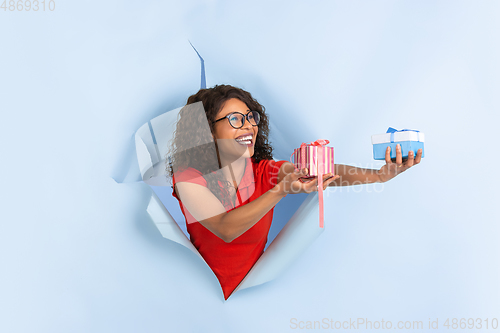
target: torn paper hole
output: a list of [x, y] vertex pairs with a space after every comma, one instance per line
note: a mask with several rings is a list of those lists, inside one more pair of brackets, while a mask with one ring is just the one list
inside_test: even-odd
[[[317, 193], [315, 192], [307, 196], [307, 197], [243, 280], [233, 292], [262, 284], [272, 280], [280, 275], [324, 230], [318, 226], [318, 206]], [[182, 108], [178, 108], [160, 115], [142, 126], [136, 133], [135, 137], [137, 157], [141, 174], [142, 180], [153, 187], [158, 186], [166, 186], [171, 190], [171, 185], [167, 180], [165, 169], [165, 159], [168, 149], [168, 144], [173, 136], [178, 116]], [[177, 201], [172, 197], [169, 205], [162, 202], [156, 193], [152, 194], [147, 210], [162, 236], [187, 248], [204, 260], [188, 238], [184, 220], [178, 209], [173, 208], [171, 203]], [[170, 209], [166, 208], [170, 205]]]

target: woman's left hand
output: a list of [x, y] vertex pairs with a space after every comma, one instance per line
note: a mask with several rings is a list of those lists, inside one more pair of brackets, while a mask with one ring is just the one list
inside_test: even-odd
[[[293, 167], [293, 164], [290, 164], [294, 171], [286, 175], [275, 187], [276, 190], [284, 195], [291, 194], [306, 193], [310, 193], [318, 190], [318, 177], [317, 177], [310, 181], [303, 181], [300, 179], [308, 174], [307, 169], [298, 170]], [[323, 191], [335, 180], [340, 176], [329, 173], [323, 175]]]
[[393, 163], [390, 157], [391, 148], [387, 146], [385, 158], [386, 163], [377, 173], [379, 177], [381, 182], [385, 182], [393, 178], [399, 174], [405, 171], [416, 164], [420, 163], [422, 155], [422, 149], [417, 150], [417, 155], [415, 158], [413, 151], [409, 151], [408, 158], [403, 164], [401, 148], [399, 144], [396, 147], [396, 161], [397, 162]]

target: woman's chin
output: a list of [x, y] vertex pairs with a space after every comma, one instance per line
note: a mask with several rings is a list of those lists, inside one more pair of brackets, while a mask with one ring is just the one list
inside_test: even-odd
[[238, 145], [236, 148], [237, 152], [236, 155], [243, 158], [249, 158], [253, 156], [254, 152], [254, 146], [252, 145], [245, 146], [243, 145], [238, 144]]
[[232, 147], [233, 149], [224, 150], [220, 156], [222, 160], [229, 161], [235, 161], [239, 159], [246, 158], [251, 158], [254, 154], [254, 147], [252, 146], [247, 147], [239, 145], [241, 146], [237, 147]]
[[246, 149], [242, 157], [249, 158], [251, 158], [254, 154], [254, 147], [252, 146], [250, 147], [247, 148], [249, 149]]

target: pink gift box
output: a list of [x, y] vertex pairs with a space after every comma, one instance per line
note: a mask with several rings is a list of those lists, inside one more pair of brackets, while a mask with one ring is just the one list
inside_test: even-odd
[[[335, 174], [334, 165], [334, 148], [325, 146], [330, 142], [327, 140], [316, 140], [318, 141], [308, 144], [303, 143], [300, 148], [294, 149], [293, 158], [293, 162], [296, 168], [300, 169], [307, 168], [309, 173], [302, 179], [311, 179], [318, 176], [318, 167], [322, 165], [323, 167], [323, 174], [331, 173]], [[323, 150], [322, 154], [317, 153], [319, 150]]]

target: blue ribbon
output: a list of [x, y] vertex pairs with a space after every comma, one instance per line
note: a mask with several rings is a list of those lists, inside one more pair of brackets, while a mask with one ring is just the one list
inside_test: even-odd
[[391, 138], [390, 136], [391, 143], [394, 143], [394, 133], [399, 132], [410, 131], [417, 132], [417, 140], [420, 141], [419, 132], [421, 131], [408, 129], [396, 130], [395, 128], [389, 127], [386, 133], [391, 133]]
[[190, 44], [193, 48], [197, 54], [200, 59], [201, 65], [201, 78], [200, 89], [206, 89], [206, 84], [205, 69], [204, 60], [196, 49], [190, 41], [189, 42]]

